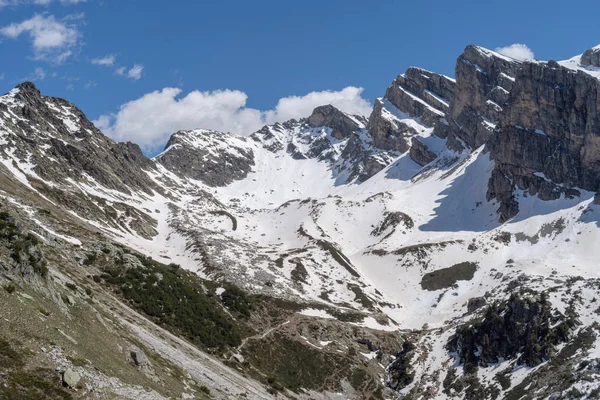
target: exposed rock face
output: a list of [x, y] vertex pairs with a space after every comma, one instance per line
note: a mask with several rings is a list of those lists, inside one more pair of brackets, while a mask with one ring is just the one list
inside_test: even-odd
[[[376, 100], [368, 123], [369, 132], [373, 139], [373, 145], [382, 149], [405, 152], [412, 148], [412, 137], [430, 130], [437, 124], [447, 125], [445, 115], [454, 96], [455, 86], [454, 80], [443, 75], [433, 73], [419, 68], [411, 67], [403, 74], [397, 77], [387, 89], [384, 98]], [[424, 143], [420, 142], [417, 149], [411, 150], [410, 157], [423, 166], [438, 156], [430, 151]]]
[[483, 297], [476, 297], [468, 300], [467, 310], [470, 314], [471, 313], [485, 306], [487, 303], [486, 299]]
[[84, 181], [94, 180], [106, 187], [126, 193], [137, 190], [149, 193], [161, 190], [148, 176], [143, 170], [149, 171], [155, 169], [152, 161], [144, 157], [138, 145], [131, 143], [117, 143], [106, 137], [91, 123], [79, 109], [65, 100], [41, 95], [37, 88], [30, 81], [19, 85], [6, 96], [13, 100], [0, 106], [0, 116], [3, 120], [6, 130], [14, 133], [1, 147], [3, 151], [11, 153], [16, 159], [28, 161], [36, 166], [33, 172], [47, 182], [63, 182], [68, 178], [77, 181]]
[[[564, 188], [580, 188], [592, 191], [598, 190], [600, 181], [600, 81], [585, 73], [579, 72], [551, 63], [523, 63], [519, 71], [505, 111], [501, 114], [498, 132], [488, 142], [491, 158], [496, 161], [496, 169], [489, 184], [488, 199], [495, 198], [501, 201], [501, 221], [516, 215], [517, 210], [511, 197], [514, 187], [526, 190], [544, 200], [555, 200], [563, 194], [570, 196], [579, 194], [576, 190]], [[507, 181], [499, 185], [501, 175]]]
[[334, 136], [338, 139], [349, 137], [351, 133], [359, 129], [358, 124], [346, 114], [331, 105], [326, 105], [315, 108], [308, 120], [308, 124], [312, 127], [317, 127], [326, 126], [332, 129]]
[[458, 59], [456, 65], [456, 85], [455, 94], [451, 103], [448, 115], [449, 129], [442, 124], [436, 127], [436, 134], [445, 137], [450, 130], [449, 141], [449, 147], [456, 150], [462, 150], [465, 146], [471, 149], [475, 149], [484, 144], [492, 136], [495, 126], [499, 119], [514, 83], [516, 73], [522, 63], [478, 46], [468, 46]]
[[600, 68], [600, 46], [595, 47], [585, 51], [581, 58], [581, 65], [587, 67], [596, 67]]
[[442, 75], [437, 74], [418, 68], [411, 67], [407, 70], [405, 74], [398, 76], [394, 82], [390, 85], [386, 91], [385, 98], [400, 110], [416, 118], [419, 118], [424, 125], [428, 126], [432, 126], [438, 121], [440, 117], [444, 117], [444, 111], [448, 109], [450, 103], [454, 95], [455, 85], [454, 81]]
[[155, 160], [177, 175], [200, 181], [210, 186], [225, 186], [236, 180], [242, 179], [247, 176], [254, 164], [254, 154], [246, 139], [237, 135], [200, 129], [191, 131], [180, 131], [172, 135], [163, 152]]
[[378, 99], [375, 102], [373, 111], [369, 119], [369, 131], [373, 138], [374, 145], [380, 149], [395, 150], [401, 152], [406, 152], [409, 148], [409, 142], [405, 136], [411, 135], [416, 133], [414, 129], [398, 121], [395, 121], [391, 118], [386, 118], [382, 100]]
[[298, 120], [294, 120], [263, 127], [248, 138], [257, 145], [271, 152], [276, 153], [284, 151], [296, 160], [315, 159], [329, 164], [333, 172], [338, 178], [338, 183], [341, 184], [353, 181], [360, 182], [367, 180], [387, 166], [399, 155], [395, 146], [390, 146], [388, 150], [377, 147], [366, 131], [367, 120], [363, 117], [354, 115], [349, 115], [330, 105], [317, 107], [310, 117]]
[[529, 298], [514, 294], [505, 304], [489, 306], [485, 313], [485, 318], [474, 323], [470, 322], [458, 328], [456, 334], [448, 344], [448, 349], [457, 353], [466, 373], [474, 372], [478, 366], [486, 366], [491, 363], [497, 363], [500, 358], [508, 360], [517, 358], [517, 365], [537, 366], [545, 360], [549, 359], [555, 350], [555, 346], [568, 340], [574, 321], [552, 312], [551, 304], [544, 298]]
[[412, 138], [412, 145], [410, 149], [410, 158], [420, 165], [424, 166], [435, 160], [437, 156], [436, 154], [430, 151], [426, 145], [416, 138]]

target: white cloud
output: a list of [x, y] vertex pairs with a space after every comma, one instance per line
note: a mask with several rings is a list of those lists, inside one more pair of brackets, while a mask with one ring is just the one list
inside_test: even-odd
[[525, 44], [521, 44], [515, 43], [517, 44], [512, 44], [508, 46], [496, 48], [495, 51], [506, 56], [513, 58], [520, 61], [533, 60], [535, 56], [533, 51]]
[[243, 92], [236, 90], [220, 90], [209, 92], [193, 91], [180, 98], [181, 88], [167, 88], [149, 93], [137, 99], [122, 105], [116, 114], [102, 115], [94, 123], [108, 135], [118, 141], [131, 141], [137, 143], [146, 150], [155, 150], [166, 143], [171, 134], [179, 130], [201, 128], [233, 132], [247, 135], [259, 129], [264, 125], [309, 116], [314, 108], [321, 105], [331, 104], [351, 114], [368, 115], [371, 111], [371, 104], [361, 97], [363, 88], [347, 87], [339, 91], [312, 92], [304, 96], [292, 96], [280, 99], [274, 109], [265, 111], [246, 107], [247, 95]]
[[130, 69], [128, 71], [126, 67], [122, 67], [118, 68], [115, 70], [115, 74], [129, 78], [136, 81], [140, 79], [142, 75], [144, 68], [142, 65], [136, 64]]
[[4, 80], [5, 78], [5, 74], [3, 73], [1, 74], [0, 75], [0, 80]]
[[13, 39], [17, 38], [23, 34], [28, 34], [31, 40], [34, 53], [36, 59], [60, 63], [64, 62], [71, 55], [73, 50], [77, 45], [81, 34], [75, 26], [66, 21], [80, 20], [81, 15], [72, 16], [68, 16], [61, 21], [56, 20], [54, 16], [50, 15], [35, 14], [32, 18], [18, 23], [14, 23], [0, 28], [0, 35]]
[[32, 73], [27, 76], [18, 80], [23, 81], [32, 81], [34, 82], [44, 80], [46, 77], [46, 73], [43, 68], [39, 67], [37, 67]]
[[127, 73], [127, 77], [134, 80], [138, 80], [141, 78], [144, 67], [142, 65], [136, 64]]
[[95, 58], [91, 60], [91, 63], [96, 65], [109, 66], [113, 66], [116, 60], [116, 56], [114, 55], [105, 55], [107, 56]]

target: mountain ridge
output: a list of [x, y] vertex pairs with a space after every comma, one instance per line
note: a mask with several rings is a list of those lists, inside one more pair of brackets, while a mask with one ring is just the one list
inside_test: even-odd
[[[596, 141], [600, 134], [598, 80], [593, 69], [594, 53], [562, 62], [518, 61], [478, 46], [468, 46], [456, 62], [456, 80], [414, 67], [399, 75], [376, 102], [369, 118], [349, 115], [329, 105], [317, 107], [309, 117], [266, 126], [247, 137], [202, 129], [174, 132], [162, 153], [149, 160], [136, 145], [117, 143], [101, 134], [76, 107], [66, 101], [42, 95], [28, 82], [0, 98], [0, 151], [4, 206], [45, 238], [50, 236], [81, 258], [83, 251], [96, 255], [87, 263], [104, 274], [102, 285], [124, 278], [117, 274], [141, 263], [143, 269], [180, 267], [197, 275], [217, 300], [231, 283], [262, 304], [248, 313], [254, 324], [266, 330], [248, 336], [274, 349], [286, 342], [286, 351], [264, 363], [265, 355], [252, 345], [221, 354], [231, 367], [260, 380], [268, 374], [289, 386], [278, 390], [283, 396], [366, 398], [512, 398], [535, 389], [545, 398], [577, 389], [589, 397], [598, 387], [585, 379], [596, 376], [598, 319], [593, 304], [599, 291], [594, 244], [600, 237], [599, 189]], [[281, 365], [298, 345], [330, 360], [358, 343], [368, 352], [349, 354], [350, 371], [336, 382], [291, 379], [284, 368], [269, 370], [269, 365]], [[548, 323], [562, 323], [560, 330], [542, 333], [543, 350], [530, 344], [528, 325], [539, 331]], [[119, 255], [119, 268], [104, 266], [103, 247]], [[271, 302], [288, 307], [283, 317], [270, 319], [264, 307], [275, 313]], [[514, 310], [518, 324], [497, 323], [505, 310]], [[70, 272], [50, 263], [50, 274], [57, 279]], [[117, 243], [143, 255], [133, 260], [125, 250], [111, 250]], [[257, 386], [249, 398], [268, 398]], [[470, 330], [473, 325], [487, 332], [487, 339]], [[19, 283], [19, 275], [10, 269], [3, 273]], [[569, 355], [564, 351], [577, 345], [580, 351]], [[556, 378], [552, 384], [541, 378], [545, 374]], [[566, 373], [564, 364], [577, 372]], [[498, 345], [508, 339], [512, 346]]]

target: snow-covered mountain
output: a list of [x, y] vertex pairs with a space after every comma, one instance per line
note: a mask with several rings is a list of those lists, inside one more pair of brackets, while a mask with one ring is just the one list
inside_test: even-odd
[[[66, 101], [41, 95], [31, 83], [24, 83], [0, 98], [0, 178], [5, 206], [22, 216], [30, 229], [85, 250], [96, 248], [99, 240], [121, 244], [165, 264], [175, 263], [216, 285], [234, 284], [246, 293], [293, 304], [293, 318], [307, 318], [318, 333], [290, 322], [267, 323], [264, 315], [253, 317], [267, 328], [254, 339], [263, 340], [272, 335], [329, 356], [349, 352], [348, 338], [367, 347], [352, 358], [353, 371], [333, 379], [340, 367], [319, 379], [280, 389], [281, 395], [331, 398], [518, 399], [600, 398], [600, 317], [595, 302], [600, 293], [597, 243], [600, 237], [600, 46], [564, 62], [519, 61], [477, 46], [468, 46], [456, 62], [456, 79], [412, 67], [393, 81], [368, 118], [346, 114], [329, 105], [316, 108], [308, 118], [267, 126], [247, 137], [201, 129], [174, 133], [162, 153], [149, 160], [136, 145], [113, 142], [94, 127], [76, 107]], [[274, 380], [285, 378], [254, 360], [256, 354], [245, 348], [228, 366]]]

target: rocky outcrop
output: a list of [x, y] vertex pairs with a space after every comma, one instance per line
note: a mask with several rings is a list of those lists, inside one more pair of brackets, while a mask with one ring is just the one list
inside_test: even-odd
[[[451, 78], [415, 67], [411, 67], [403, 74], [397, 77], [387, 89], [384, 98], [375, 100], [374, 108], [369, 118], [368, 128], [373, 140], [373, 145], [377, 148], [402, 152], [408, 151], [411, 146], [411, 137], [417, 135], [441, 122], [446, 123], [444, 118], [454, 96], [455, 82]], [[425, 147], [422, 147], [414, 152], [417, 157], [426, 155], [421, 154]]]
[[139, 190], [147, 193], [160, 192], [160, 188], [143, 170], [149, 171], [155, 169], [152, 161], [145, 157], [138, 146], [132, 143], [117, 143], [103, 135], [85, 116], [78, 108], [65, 100], [41, 95], [33, 83], [25, 81], [4, 97], [11, 100], [6, 102], [0, 110], [5, 130], [13, 133], [6, 136], [6, 143], [0, 145], [5, 152], [12, 154], [14, 159], [34, 165], [32, 172], [46, 182], [61, 183], [68, 179], [90, 183], [90, 179], [107, 188], [126, 193]]
[[180, 131], [172, 135], [162, 153], [156, 157], [156, 161], [172, 172], [180, 176], [200, 181], [210, 186], [221, 187], [246, 177], [254, 165], [254, 154], [246, 139], [233, 134], [207, 130], [194, 130], [192, 131]]
[[404, 153], [409, 149], [409, 144], [407, 137], [417, 133], [414, 130], [414, 129], [399, 121], [389, 117], [385, 113], [382, 100], [376, 99], [373, 110], [369, 118], [369, 132], [373, 139], [373, 145], [379, 148], [387, 150], [395, 150]]
[[410, 155], [411, 159], [420, 165], [424, 166], [430, 163], [436, 159], [437, 155], [429, 150], [427, 146], [417, 138], [412, 138], [411, 142], [412, 144], [409, 155]]
[[355, 132], [359, 129], [359, 125], [351, 118], [346, 114], [331, 105], [324, 105], [314, 109], [311, 115], [308, 119], [308, 124], [312, 127], [320, 127], [325, 126], [331, 128], [333, 136], [338, 139], [347, 138], [354, 132]]
[[581, 65], [585, 67], [593, 67], [600, 68], [600, 46], [596, 46], [596, 47], [586, 50], [583, 54], [581, 58]]
[[488, 199], [500, 199], [501, 222], [517, 214], [518, 208], [511, 198], [513, 189], [518, 188], [545, 200], [554, 200], [562, 195], [573, 196], [580, 194], [577, 190], [568, 188], [578, 188], [596, 192], [600, 186], [600, 94], [600, 81], [583, 72], [577, 72], [554, 63], [523, 63], [520, 69], [505, 110], [501, 115], [497, 133], [487, 142], [491, 158], [497, 163], [488, 190]]
[[414, 118], [418, 118], [424, 125], [432, 127], [444, 114], [454, 96], [455, 85], [454, 81], [442, 75], [433, 73], [419, 68], [410, 67], [405, 74], [398, 76], [386, 90], [385, 97], [398, 109]]
[[447, 120], [449, 127], [439, 123], [436, 129], [436, 134], [441, 137], [449, 136], [449, 147], [455, 150], [462, 150], [466, 147], [473, 150], [486, 143], [493, 133], [513, 86], [516, 74], [520, 67], [520, 62], [483, 48], [471, 45], [467, 47], [458, 59], [456, 65], [456, 85], [455, 94], [451, 102]]
[[473, 372], [479, 367], [486, 367], [490, 364], [498, 363], [500, 359], [507, 360], [516, 359], [516, 364], [533, 367], [549, 359], [556, 350], [555, 346], [568, 340], [575, 321], [552, 311], [551, 305], [544, 296], [538, 297], [531, 297], [513, 294], [508, 301], [503, 304], [494, 304], [487, 308], [483, 319], [469, 322], [459, 327], [447, 346], [448, 350], [457, 354], [460, 362], [464, 367], [465, 374]]

